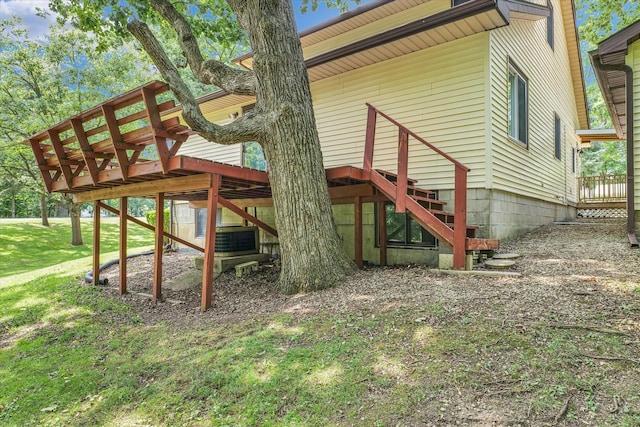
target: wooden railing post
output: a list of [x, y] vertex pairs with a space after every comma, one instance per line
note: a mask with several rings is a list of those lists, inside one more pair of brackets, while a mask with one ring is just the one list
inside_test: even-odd
[[398, 154], [398, 164], [397, 166], [398, 170], [397, 183], [396, 206], [396, 213], [405, 213], [406, 209], [407, 184], [408, 176], [408, 133], [406, 129], [400, 126], [399, 131]]
[[371, 171], [372, 167], [374, 150], [375, 134], [377, 113], [374, 107], [368, 104], [368, 111], [365, 144], [363, 170], [367, 172]]
[[467, 170], [455, 164], [454, 211], [454, 221], [453, 256], [453, 269], [464, 269], [466, 258], [466, 231], [467, 193]]

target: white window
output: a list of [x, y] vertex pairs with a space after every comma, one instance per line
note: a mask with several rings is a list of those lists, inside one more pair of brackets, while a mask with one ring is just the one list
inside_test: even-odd
[[528, 85], [526, 77], [514, 66], [510, 63], [509, 68], [508, 95], [508, 120], [509, 136], [513, 139], [521, 143], [528, 148]]

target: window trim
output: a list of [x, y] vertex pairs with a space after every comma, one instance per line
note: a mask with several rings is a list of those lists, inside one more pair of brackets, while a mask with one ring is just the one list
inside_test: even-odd
[[451, 7], [454, 7], [459, 6], [472, 0], [452, 0], [451, 3]]
[[[208, 208], [195, 208], [194, 211], [195, 222], [194, 225], [194, 238], [206, 238], [206, 216], [208, 216]], [[220, 227], [222, 224], [222, 208], [217, 208], [216, 215], [216, 227]], [[204, 229], [199, 231], [199, 225], [198, 216], [201, 211], [205, 211]], [[201, 233], [198, 232], [201, 231]]]
[[[425, 242], [415, 243], [407, 242], [407, 236], [411, 229], [411, 221], [415, 222], [408, 213], [397, 215], [404, 215], [405, 223], [405, 242], [403, 243], [390, 241], [387, 235], [386, 244], [386, 248], [401, 249], [406, 249], [437, 250], [439, 247], [439, 240], [421, 226], [420, 227], [424, 232], [430, 235], [433, 239], [433, 243]], [[380, 229], [379, 224], [380, 218], [378, 212], [378, 204], [383, 203], [387, 206], [395, 206], [392, 202], [386, 201], [388, 202], [376, 202], [374, 211], [375, 235], [375, 246], [380, 248]], [[387, 228], [387, 234], [391, 231]]]
[[554, 157], [561, 162], [562, 158], [562, 122], [560, 118], [557, 113], [554, 113]]
[[[516, 66], [510, 58], [508, 64], [507, 95], [507, 130], [510, 139], [524, 148], [529, 149], [529, 80], [517, 65]], [[512, 116], [511, 108], [514, 104], [510, 96], [513, 92], [511, 89], [511, 84], [512, 76], [516, 77], [516, 81], [518, 84], [515, 92], [517, 97], [519, 90], [519, 85], [521, 81], [524, 86], [524, 94], [525, 98], [524, 103], [524, 135], [521, 135], [522, 132], [520, 128], [521, 123], [520, 116], [521, 112], [516, 108], [516, 117], [517, 135], [513, 135], [512, 133], [510, 116]], [[517, 98], [515, 103], [518, 107], [520, 104], [519, 99]]]

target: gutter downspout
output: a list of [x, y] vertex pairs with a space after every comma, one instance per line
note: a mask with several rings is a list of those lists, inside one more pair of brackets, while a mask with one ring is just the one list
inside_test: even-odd
[[627, 226], [628, 236], [631, 247], [638, 248], [639, 244], [636, 236], [635, 225], [635, 199], [634, 176], [634, 120], [633, 85], [633, 69], [625, 64], [603, 64], [598, 56], [593, 56], [595, 66], [604, 71], [621, 71], [625, 72], [626, 78], [626, 100], [627, 134], [626, 136], [627, 142]]

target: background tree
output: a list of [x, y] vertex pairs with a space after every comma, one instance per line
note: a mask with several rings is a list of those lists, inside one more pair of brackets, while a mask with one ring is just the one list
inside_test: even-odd
[[[296, 28], [291, 0], [197, 0], [174, 2], [167, 0], [131, 0], [126, 3], [116, 0], [97, 0], [89, 3], [81, 0], [51, 0], [51, 8], [81, 28], [94, 31], [100, 41], [107, 44], [113, 34], [126, 35], [125, 29], [136, 37], [150, 57], [182, 105], [182, 115], [190, 126], [208, 140], [223, 144], [233, 144], [254, 141], [261, 145], [268, 165], [281, 252], [282, 266], [280, 280], [281, 289], [289, 293], [325, 288], [340, 282], [354, 270], [354, 265], [344, 252], [333, 218], [312, 104], [308, 77]], [[203, 84], [221, 88], [230, 93], [256, 96], [256, 107], [228, 125], [221, 126], [207, 120], [202, 113], [193, 93], [178, 70], [187, 64], [195, 78]], [[229, 45], [239, 43], [246, 33], [254, 55], [253, 70], [235, 68], [204, 54], [201, 48], [203, 39], [213, 40], [216, 44]], [[173, 29], [184, 57], [173, 61], [165, 47], [158, 39], [159, 32], [149, 26]], [[348, 2], [337, 0], [329, 2], [340, 6]], [[316, 1], [305, 1], [305, 5], [313, 7]]]
[[[27, 29], [22, 26], [19, 19], [0, 21], [0, 103], [3, 107], [0, 112], [0, 196], [10, 195], [14, 201], [17, 194], [38, 194], [41, 215], [46, 225], [48, 198], [69, 213], [72, 223], [72, 245], [83, 244], [80, 229], [80, 206], [73, 203], [71, 197], [58, 194], [47, 196], [42, 185], [42, 180], [30, 148], [21, 144], [28, 137], [92, 106], [135, 86], [157, 77], [155, 69], [141, 53], [131, 43], [122, 45], [118, 51], [97, 53], [95, 40], [88, 33], [58, 25], [52, 27], [49, 36], [41, 40], [30, 39]], [[29, 207], [25, 207], [26, 216], [35, 211]], [[22, 197], [26, 201], [34, 198]]]
[[[640, 19], [640, 5], [637, 1], [623, 0], [577, 0], [577, 19], [580, 24], [579, 31], [588, 104], [591, 127], [597, 129], [613, 128], [610, 116], [595, 77], [588, 53], [596, 48], [597, 44], [612, 34]], [[626, 151], [624, 143], [616, 142], [595, 142], [591, 147], [584, 150], [582, 161], [582, 174], [586, 175], [626, 173]]]

